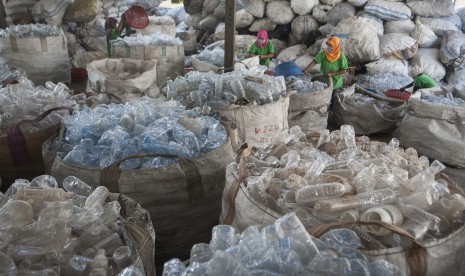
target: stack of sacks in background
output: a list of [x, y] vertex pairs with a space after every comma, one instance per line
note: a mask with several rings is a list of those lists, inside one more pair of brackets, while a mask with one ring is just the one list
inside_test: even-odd
[[[460, 32], [462, 23], [459, 16], [455, 14], [452, 0], [438, 1], [429, 0], [423, 1], [414, 0], [398, 1], [374, 0], [319, 0], [305, 1], [301, 0], [281, 1], [245, 0], [237, 4], [236, 21], [236, 28], [239, 34], [254, 34], [261, 29], [268, 30], [270, 38], [280, 38], [272, 40], [278, 45], [277, 56], [278, 62], [294, 61], [303, 69], [320, 50], [321, 38], [332, 35], [339, 36], [342, 40], [342, 49], [350, 63], [367, 63], [368, 74], [375, 74], [380, 72], [414, 76], [424, 72], [437, 81], [444, 79], [446, 72], [446, 67], [451, 59], [457, 58], [459, 51], [452, 57], [442, 58], [439, 49], [447, 31]], [[224, 1], [216, 0], [199, 0], [186, 3], [186, 25], [213, 34], [213, 40], [224, 40]], [[451, 45], [450, 39], [443, 48], [461, 48]], [[294, 46], [279, 56], [281, 49], [289, 46]], [[459, 77], [454, 77], [452, 82], [458, 82]]]
[[37, 0], [23, 0], [11, 1], [3, 0], [3, 6], [5, 10], [6, 20], [7, 25], [19, 24], [25, 21], [25, 23], [29, 23], [32, 19], [32, 14], [27, 12], [32, 11], [32, 7], [39, 1]]

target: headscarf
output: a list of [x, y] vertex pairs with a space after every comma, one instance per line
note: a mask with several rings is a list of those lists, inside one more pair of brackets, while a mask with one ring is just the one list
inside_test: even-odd
[[327, 50], [324, 50], [324, 52], [327, 58], [330, 62], [334, 62], [339, 59], [341, 54], [340, 47], [340, 38], [336, 37], [331, 37], [325, 42], [332, 46], [332, 52], [328, 52]]
[[[264, 48], [268, 43], [269, 39], [268, 40], [268, 35], [266, 30], [262, 30], [258, 31], [258, 37], [256, 41], [256, 45], [260, 48]], [[264, 43], [260, 43], [259, 40], [261, 38], [265, 40], [265, 42]]]

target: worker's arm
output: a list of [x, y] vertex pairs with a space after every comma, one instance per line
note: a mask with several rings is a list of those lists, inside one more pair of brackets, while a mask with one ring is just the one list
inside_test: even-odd
[[313, 60], [309, 65], [305, 68], [304, 73], [309, 73], [310, 71], [317, 63]]
[[342, 69], [344, 70], [341, 70], [333, 72], [329, 72], [326, 74], [330, 77], [334, 76], [335, 75], [341, 75], [346, 73], [347, 71], [347, 69]]
[[259, 55], [260, 60], [261, 59], [272, 58], [274, 57], [274, 55], [272, 52], [271, 54], [261, 55]]

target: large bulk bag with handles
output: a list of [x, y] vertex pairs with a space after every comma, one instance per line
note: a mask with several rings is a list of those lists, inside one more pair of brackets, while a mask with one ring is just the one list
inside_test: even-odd
[[286, 96], [274, 102], [263, 105], [244, 106], [232, 104], [226, 109], [218, 110], [223, 122], [223, 124], [228, 130], [233, 148], [234, 151], [238, 150], [245, 142], [250, 146], [260, 146], [265, 144], [271, 142], [273, 137], [289, 128], [288, 120], [289, 98], [296, 91], [293, 91]]
[[464, 99], [464, 95], [459, 90], [453, 89], [449, 92], [447, 87], [437, 87], [439, 88], [421, 89], [411, 96], [406, 107], [406, 113], [399, 126], [399, 139], [402, 146], [406, 148], [411, 147], [416, 149], [418, 153], [452, 166], [465, 168], [465, 107], [462, 105], [449, 105], [430, 102], [422, 100], [422, 96], [426, 97], [430, 95], [441, 95], [447, 97], [447, 92], [452, 93], [453, 97], [459, 97]]
[[167, 44], [157, 45], [134, 45], [130, 46], [125, 43], [124, 40], [116, 40], [112, 42], [111, 49], [112, 54], [110, 55], [114, 58], [127, 58], [145, 60], [150, 60], [157, 59], [157, 84], [160, 88], [164, 82], [169, 78], [174, 79], [178, 76], [184, 74], [184, 48], [182, 44], [178, 45], [171, 45]]
[[[194, 244], [203, 242], [208, 243], [210, 240], [212, 227], [218, 224], [218, 218], [221, 211], [221, 196], [224, 186], [224, 169], [232, 157], [232, 151], [230, 141], [213, 151], [200, 156], [192, 160], [170, 155], [142, 154], [127, 157], [105, 168], [87, 168], [82, 166], [66, 164], [56, 153], [57, 149], [55, 141], [62, 139], [64, 129], [61, 133], [47, 140], [43, 146], [43, 155], [46, 165], [46, 171], [60, 182], [68, 176], [72, 175], [77, 177], [92, 186], [106, 186], [110, 192], [121, 193], [126, 195], [138, 202], [149, 212], [157, 235], [156, 246], [156, 256], [155, 263], [161, 272], [164, 263], [172, 258], [178, 257], [182, 259], [189, 258], [190, 250]], [[130, 158], [156, 157], [158, 156], [179, 158], [179, 163], [166, 167], [154, 169], [120, 170], [119, 165]]]
[[[356, 134], [359, 135], [368, 135], [378, 133], [389, 133], [393, 131], [397, 128], [404, 113], [406, 105], [404, 101], [396, 99], [384, 97], [378, 94], [373, 93], [357, 85], [354, 85], [337, 95], [333, 110], [333, 115], [335, 120], [338, 125], [352, 125]], [[361, 97], [368, 96], [374, 99], [374, 101], [368, 102], [354, 102], [354, 97]], [[380, 108], [377, 103], [383, 104], [387, 108]]]
[[302, 92], [296, 93], [290, 96], [289, 113], [288, 117], [289, 123], [289, 127], [299, 126], [304, 133], [311, 131], [326, 129], [328, 116], [329, 114], [328, 109], [331, 99], [333, 87], [331, 78], [327, 78], [323, 81], [329, 86], [321, 91], [313, 92]]
[[[364, 254], [375, 259], [383, 259], [397, 266], [401, 269], [408, 275], [416, 276], [425, 275], [436, 276], [447, 275], [459, 275], [462, 270], [465, 263], [465, 252], [463, 249], [465, 246], [465, 225], [460, 228], [448, 236], [444, 238], [432, 241], [417, 242], [403, 229], [387, 223], [377, 222], [378, 226], [386, 228], [404, 237], [409, 242], [410, 247], [405, 248], [399, 247], [376, 250], [370, 250], [360, 249]], [[241, 171], [245, 171], [245, 164], [242, 160], [251, 154], [251, 149], [244, 149], [240, 156], [243, 164], [239, 163], [239, 176], [231, 171], [226, 170], [226, 183], [223, 195], [222, 211], [220, 219], [220, 224], [227, 224], [233, 226], [236, 230], [241, 231], [245, 230], [249, 226], [255, 225], [261, 228], [273, 224], [275, 220], [283, 216], [267, 206], [257, 201], [249, 192], [242, 180]], [[308, 229], [313, 236], [318, 237], [334, 227], [350, 227], [370, 224], [371, 222], [356, 222], [342, 223], [323, 225], [312, 229]], [[451, 193], [458, 193], [463, 195], [463, 191], [444, 173], [440, 173], [437, 178], [446, 182]]]
[[49, 138], [58, 132], [60, 124], [51, 125], [36, 132], [22, 134], [21, 125], [37, 123], [55, 111], [66, 110], [72, 113], [72, 109], [68, 107], [57, 107], [48, 110], [33, 120], [22, 120], [10, 126], [8, 133], [0, 135], [0, 177], [2, 180], [1, 190], [4, 191], [17, 179], [24, 179], [31, 180], [35, 177], [44, 174], [44, 166], [42, 156], [42, 144]]
[[70, 68], [70, 59], [68, 54], [68, 50], [66, 37], [64, 34], [59, 36], [37, 37], [22, 38], [8, 37], [0, 38], [0, 55], [5, 58], [8, 64], [13, 67], [21, 68], [26, 72], [29, 79], [33, 81], [36, 85], [44, 85], [47, 81], [67, 83], [71, 81]]

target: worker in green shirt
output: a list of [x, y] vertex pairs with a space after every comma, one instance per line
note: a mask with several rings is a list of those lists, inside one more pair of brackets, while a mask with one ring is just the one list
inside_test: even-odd
[[420, 89], [428, 88], [432, 88], [437, 87], [437, 83], [430, 77], [426, 74], [424, 73], [420, 73], [414, 80], [414, 81], [405, 86], [401, 88], [400, 89], [400, 90], [404, 90], [408, 88], [413, 86], [413, 92], [415, 92]]
[[274, 57], [275, 52], [275, 48], [273, 43], [268, 38], [268, 34], [266, 30], [260, 30], [258, 33], [256, 42], [255, 42], [250, 46], [249, 51], [249, 57], [255, 56], [258, 55], [260, 60], [260, 65], [262, 65], [269, 66], [270, 62], [270, 59]]
[[342, 90], [343, 84], [343, 79], [342, 75], [346, 73], [348, 66], [347, 58], [345, 56], [341, 51], [340, 46], [341, 42], [339, 37], [329, 37], [323, 45], [323, 50], [318, 53], [314, 58], [312, 62], [305, 68], [304, 72], [307, 73], [317, 64], [320, 64], [320, 69], [321, 73], [326, 75], [332, 77], [333, 87], [333, 92], [331, 102], [332, 104], [334, 102], [336, 94]]
[[[107, 51], [108, 57], [111, 57], [111, 41], [116, 39], [120, 36], [122, 38], [126, 36], [130, 36], [130, 34], [134, 34], [136, 31], [131, 29], [131, 28], [127, 23], [125, 18], [125, 14], [124, 12], [121, 16], [121, 20], [119, 24], [117, 26], [117, 21], [115, 18], [111, 17], [107, 18], [105, 22], [106, 39], [107, 43]], [[123, 30], [126, 32], [123, 36], [122, 34]]]

